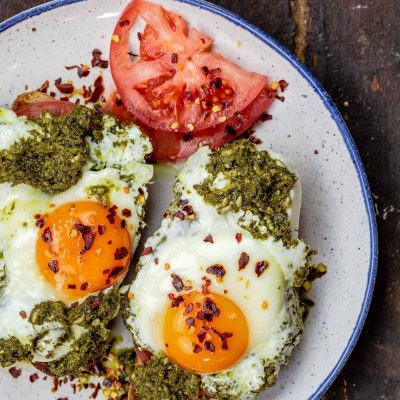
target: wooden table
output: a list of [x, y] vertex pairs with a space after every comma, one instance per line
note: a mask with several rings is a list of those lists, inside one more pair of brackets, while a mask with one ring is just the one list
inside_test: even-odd
[[[400, 399], [400, 187], [400, 0], [212, 0], [213, 2], [231, 10], [258, 26], [284, 44], [302, 60], [326, 88], [344, 117], [357, 144], [367, 171], [376, 206], [380, 238], [379, 274], [372, 308], [362, 335], [347, 365], [324, 399], [363, 400]], [[44, 2], [43, 0], [0, 0], [0, 21], [28, 8]]]

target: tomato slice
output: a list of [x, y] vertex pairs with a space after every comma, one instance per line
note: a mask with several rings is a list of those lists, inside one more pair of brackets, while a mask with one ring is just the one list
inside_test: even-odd
[[[140, 0], [134, 0], [126, 8], [115, 28], [110, 50], [110, 62], [112, 75], [118, 92], [126, 107], [143, 123], [149, 127], [158, 131], [179, 133], [203, 131], [224, 123], [253, 102], [267, 84], [267, 77], [253, 72], [245, 71], [219, 54], [206, 51], [212, 43], [211, 39], [194, 29], [189, 29], [185, 21], [174, 13], [165, 10], [159, 5]], [[129, 33], [139, 16], [143, 18], [147, 24], [142, 37], [140, 49], [141, 58], [135, 62], [129, 54]]]
[[40, 117], [43, 110], [47, 110], [53, 115], [63, 115], [67, 114], [75, 108], [76, 104], [66, 101], [54, 100], [45, 100], [25, 105], [19, 108], [15, 111], [18, 116], [25, 116], [30, 119], [34, 120]]
[[274, 100], [276, 92], [268, 88], [264, 88], [257, 98], [246, 108], [225, 122], [220, 124], [215, 127], [191, 133], [171, 132], [159, 131], [145, 125], [136, 119], [136, 117], [126, 109], [115, 92], [109, 98], [104, 111], [117, 117], [123, 122], [129, 123], [133, 122], [139, 125], [142, 129], [150, 138], [153, 144], [152, 161], [157, 162], [176, 161], [181, 159], [185, 159], [191, 155], [202, 145], [208, 145], [213, 148], [219, 147], [234, 139], [252, 126], [258, 120], [260, 115], [265, 111]]
[[251, 104], [224, 123], [220, 124], [215, 127], [195, 132], [192, 134], [177, 132], [161, 132], [149, 129], [143, 128], [152, 140], [154, 150], [152, 154], [152, 159], [157, 162], [174, 161], [185, 159], [197, 151], [200, 146], [208, 145], [212, 148], [220, 147], [226, 143], [231, 141], [237, 137], [256, 123], [260, 116], [269, 106], [273, 102], [275, 95], [274, 91], [265, 88], [255, 100]]

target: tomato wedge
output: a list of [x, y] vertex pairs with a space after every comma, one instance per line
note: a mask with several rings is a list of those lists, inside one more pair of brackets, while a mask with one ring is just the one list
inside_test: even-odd
[[147, 126], [136, 119], [134, 115], [128, 111], [119, 99], [115, 92], [109, 98], [105, 108], [105, 112], [112, 114], [122, 121], [129, 123], [133, 122], [139, 125], [142, 129], [150, 138], [153, 144], [152, 161], [157, 162], [176, 161], [181, 159], [185, 159], [191, 155], [202, 145], [208, 145], [213, 148], [219, 147], [228, 142], [234, 139], [252, 126], [258, 120], [260, 115], [266, 110], [273, 101], [276, 94], [274, 90], [265, 87], [260, 94], [251, 104], [239, 113], [225, 122], [220, 124], [215, 127], [191, 133], [169, 132], [159, 131]]
[[[244, 70], [226, 59], [222, 55], [207, 51], [212, 44], [212, 40], [195, 29], [189, 28], [184, 20], [175, 14], [165, 10], [159, 5], [140, 0], [133, 0], [124, 11], [115, 28], [110, 50], [110, 62], [112, 75], [119, 95], [130, 112], [147, 126], [158, 131], [181, 133], [202, 131], [215, 128], [246, 108], [256, 99], [266, 85], [268, 80], [266, 76]], [[129, 34], [139, 16], [147, 23], [141, 39], [140, 47], [141, 59], [133, 60], [129, 50]]]
[[15, 110], [15, 111], [18, 116], [25, 116], [32, 120], [34, 120], [40, 117], [43, 110], [47, 110], [53, 115], [64, 115], [69, 113], [77, 105], [70, 102], [65, 101], [53, 100], [45, 100], [25, 105]]

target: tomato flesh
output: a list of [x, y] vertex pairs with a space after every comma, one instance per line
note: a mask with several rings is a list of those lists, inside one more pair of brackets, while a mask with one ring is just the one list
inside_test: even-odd
[[[161, 6], [140, 0], [131, 2], [125, 10], [116, 26], [110, 48], [110, 62], [112, 75], [118, 92], [127, 108], [143, 123], [151, 128], [165, 132], [187, 132], [200, 131], [214, 127], [230, 118], [248, 106], [255, 100], [267, 83], [267, 77], [253, 72], [245, 71], [219, 54], [207, 51], [212, 43], [211, 39], [194, 29], [188, 27], [183, 19], [171, 12], [164, 10]], [[141, 59], [133, 61], [129, 54], [129, 33], [139, 16], [143, 18], [147, 24], [141, 37], [140, 50]], [[204, 71], [214, 71], [210, 75]]]

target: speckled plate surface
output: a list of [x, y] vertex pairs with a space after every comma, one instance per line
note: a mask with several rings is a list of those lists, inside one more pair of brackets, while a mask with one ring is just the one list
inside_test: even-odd
[[[289, 84], [284, 103], [276, 101], [270, 109], [273, 119], [258, 127], [257, 134], [263, 141], [262, 147], [284, 153], [294, 161], [302, 180], [303, 188], [303, 201], [301, 219], [301, 236], [311, 245], [319, 250], [318, 259], [328, 263], [329, 273], [315, 284], [312, 295], [316, 305], [307, 321], [304, 339], [299, 347], [295, 349], [290, 365], [282, 369], [277, 385], [261, 395], [260, 399], [279, 400], [319, 399], [335, 378], [350, 354], [362, 329], [372, 296], [377, 264], [377, 235], [372, 204], [366, 176], [354, 143], [335, 107], [323, 89], [295, 58], [272, 39], [238, 17], [210, 4], [193, 0], [158, 0], [167, 8], [179, 13], [194, 26], [215, 38], [215, 48], [248, 69], [268, 74], [273, 80], [285, 79]], [[9, 106], [17, 94], [25, 90], [27, 85], [32, 89], [38, 88], [47, 78], [52, 82], [59, 77], [72, 79], [79, 85], [93, 83], [94, 73], [77, 83], [76, 71], [66, 71], [64, 66], [90, 62], [92, 49], [96, 47], [103, 51], [103, 56], [107, 59], [110, 36], [118, 16], [128, 0], [58, 0], [28, 11], [0, 24], [0, 105]], [[93, 391], [83, 391], [74, 395], [70, 384], [63, 385], [57, 392], [51, 393], [51, 379], [40, 379], [31, 384], [29, 379], [32, 369], [22, 366], [23, 372], [19, 380], [13, 379], [7, 370], [0, 370], [0, 400], [31, 399], [87, 399]], [[169, 202], [171, 180], [164, 177], [153, 186], [148, 211], [149, 235], [155, 230], [160, 222], [162, 211]], [[110, 82], [109, 71], [104, 72], [106, 82]]]

